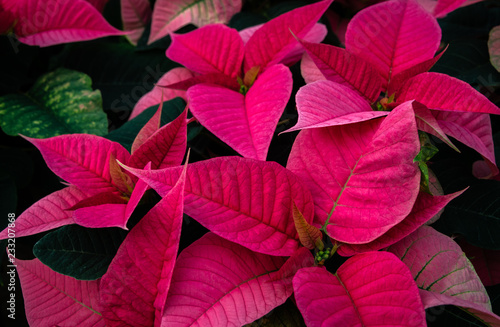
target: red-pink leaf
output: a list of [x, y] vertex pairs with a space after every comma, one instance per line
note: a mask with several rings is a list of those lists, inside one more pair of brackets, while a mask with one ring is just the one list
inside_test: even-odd
[[169, 89], [186, 90], [195, 85], [203, 83], [215, 84], [221, 86], [231, 89], [235, 91], [239, 91], [240, 85], [236, 79], [222, 73], [207, 73], [209, 74], [199, 75], [172, 84], [164, 85], [159, 85], [157, 86]]
[[[142, 197], [146, 191], [149, 187], [144, 181], [140, 180], [138, 180], [136, 184], [125, 209], [125, 221], [127, 221], [131, 216], [134, 210], [137, 206], [142, 198]], [[144, 169], [149, 170], [151, 169], [151, 163], [148, 163], [144, 168]]]
[[400, 260], [390, 253], [386, 252], [371, 252], [363, 254], [359, 254], [348, 260], [339, 268], [336, 274], [329, 273], [326, 269], [317, 267], [305, 268], [298, 271], [293, 280], [294, 293], [297, 305], [303, 316], [307, 326], [412, 326], [426, 326], [425, 319], [425, 312], [416, 286], [408, 269]]
[[294, 254], [290, 256], [276, 274], [271, 278], [272, 282], [280, 279], [293, 278], [293, 277], [299, 269], [307, 267], [311, 267], [315, 265], [315, 260], [310, 250], [305, 247], [300, 247]]
[[459, 306], [462, 309], [475, 317], [481, 321], [488, 326], [496, 327], [500, 327], [500, 317], [495, 314], [490, 310], [486, 310], [483, 306], [467, 301], [461, 299], [456, 297], [423, 290], [420, 290], [420, 295], [425, 309], [436, 306], [449, 305]]
[[430, 219], [440, 212], [450, 201], [464, 192], [462, 191], [451, 194], [442, 196], [433, 196], [420, 191], [419, 195], [411, 212], [403, 221], [393, 227], [380, 237], [369, 243], [365, 244], [344, 244], [336, 251], [343, 256], [351, 256], [355, 254], [370, 251], [376, 251], [382, 249], [399, 241], [416, 230]]
[[376, 101], [380, 95], [383, 81], [378, 72], [374, 69], [370, 63], [358, 56], [351, 54], [344, 49], [325, 44], [317, 44], [301, 41], [311, 59], [312, 59], [322, 74], [328, 80], [336, 82], [356, 91], [371, 103]]
[[473, 88], [467, 83], [460, 80], [441, 73], [428, 72], [420, 74], [406, 81], [401, 87], [399, 91], [396, 95], [396, 101], [401, 102], [412, 100], [416, 100], [430, 109], [445, 111], [472, 112], [479, 113], [500, 114], [500, 109], [483, 95]]
[[321, 80], [326, 80], [326, 78], [316, 65], [310, 56], [305, 52], [301, 60], [300, 64], [301, 74], [306, 84]]
[[103, 316], [108, 326], [121, 326], [125, 325], [138, 326], [160, 326], [161, 320], [179, 245], [183, 211], [183, 192], [186, 174], [185, 168], [172, 190], [152, 209], [141, 220], [129, 233], [116, 254], [106, 273], [102, 278], [100, 288], [100, 302]]
[[138, 149], [145, 143], [147, 139], [151, 137], [160, 127], [163, 102], [160, 102], [159, 108], [156, 112], [151, 118], [141, 129], [135, 138], [131, 147], [131, 153], [133, 157], [134, 152]]
[[151, 34], [148, 42], [149, 44], [175, 31], [181, 27], [191, 23], [199, 27], [209, 24], [218, 23], [228, 23], [232, 16], [241, 10], [242, 4], [242, 0], [158, 0], [155, 5], [151, 30]]
[[327, 226], [327, 234], [338, 241], [354, 244], [360, 244], [372, 241], [403, 220], [411, 211], [419, 191], [420, 173], [413, 160], [419, 151], [420, 145], [411, 101], [394, 109], [386, 118], [353, 124], [317, 129], [304, 130], [300, 132], [292, 148], [287, 167], [301, 177], [313, 194], [315, 206], [315, 223], [321, 226], [325, 223], [330, 212], [333, 211]]
[[127, 162], [130, 155], [126, 149], [118, 143], [106, 139], [98, 136], [86, 134], [69, 134], [43, 139], [25, 138], [37, 147], [41, 153], [48, 167], [57, 175], [64, 180], [84, 190], [100, 192], [117, 192], [117, 188], [112, 183], [112, 179], [110, 173], [110, 157], [113, 155], [119, 162]]
[[436, 231], [432, 228], [427, 226], [422, 226], [416, 231], [397, 243], [389, 247], [388, 251], [393, 253], [400, 258], [409, 268], [419, 288], [425, 290], [450, 296], [459, 299], [477, 304], [486, 310], [491, 310], [491, 306], [489, 298], [484, 287], [476, 273], [472, 265], [460, 248], [451, 238]]
[[490, 166], [493, 170], [492, 174], [495, 175], [499, 172], [495, 165], [495, 159], [490, 118], [488, 114], [455, 112], [445, 111], [434, 111], [433, 113], [441, 128], [445, 133], [453, 137], [464, 144], [474, 149], [491, 163]]
[[128, 35], [128, 37], [132, 43], [136, 45], [142, 34], [148, 22], [150, 21], [152, 14], [150, 3], [148, 0], [121, 0], [121, 15], [123, 23], [124, 29], [127, 31], [134, 31], [134, 33]]
[[484, 286], [490, 286], [495, 285], [500, 283], [500, 251], [496, 250], [490, 250], [477, 247], [468, 243], [464, 241], [460, 241], [459, 244], [461, 248], [465, 253], [473, 265]]
[[180, 255], [175, 266], [162, 320], [162, 326], [241, 326], [256, 320], [284, 302], [293, 292], [291, 280], [270, 281], [285, 261], [284, 258], [259, 254], [223, 239], [212, 233], [208, 233], [184, 250]]
[[167, 101], [176, 97], [181, 97], [186, 100], [185, 91], [181, 90], [167, 89], [158, 85], [164, 85], [173, 84], [190, 78], [194, 76], [192, 72], [185, 68], [181, 67], [177, 67], [172, 69], [163, 75], [156, 83], [155, 87], [138, 100], [129, 118], [129, 120], [134, 118], [148, 108], [152, 106], [157, 105], [161, 102], [163, 96], [163, 101]]
[[[20, 237], [27, 236], [39, 233], [62, 226], [75, 223], [72, 217], [72, 212], [67, 210], [73, 206], [91, 195], [88, 191], [83, 191], [74, 186], [71, 186], [55, 192], [39, 200], [21, 214], [15, 221], [15, 228], [10, 229], [15, 231], [15, 237]], [[0, 234], [0, 239], [8, 239], [9, 228], [5, 228]]]
[[56, 1], [34, 0], [17, 0], [15, 15], [19, 20], [14, 29], [16, 35], [21, 42], [31, 45], [45, 46], [49, 46], [57, 44], [90, 40], [107, 36], [125, 34], [110, 25], [103, 17], [98, 10], [85, 0], [60, 0]]
[[287, 132], [304, 129], [341, 125], [369, 120], [378, 117], [385, 116], [389, 113], [385, 111], [373, 111], [371, 107], [365, 99], [355, 91], [341, 84], [329, 81], [318, 81], [306, 85], [300, 88], [296, 95], [296, 103], [299, 116], [297, 124], [285, 132]]
[[259, 66], [263, 70], [268, 67], [281, 62], [297, 45], [296, 37], [303, 39], [315, 25], [322, 15], [334, 0], [326, 0], [298, 8], [277, 17], [266, 23], [253, 34], [245, 45], [244, 72], [255, 66]]
[[127, 230], [126, 221], [124, 221], [126, 204], [119, 204], [109, 203], [95, 206], [81, 208], [74, 211], [73, 216], [74, 222], [81, 226], [92, 228], [117, 227]]
[[358, 55], [372, 64], [376, 68], [383, 78], [385, 88], [389, 84], [392, 78], [399, 73], [426, 60], [433, 58], [439, 46], [441, 37], [441, 30], [436, 20], [414, 0], [392, 0], [368, 7], [357, 14], [349, 23], [346, 33], [346, 48], [348, 52]]
[[[78, 209], [73, 213], [73, 218], [76, 223], [82, 226], [91, 228], [117, 227], [128, 230], [126, 225], [129, 219], [148, 187], [148, 186], [143, 180], [138, 180], [133, 190], [129, 200], [126, 204], [118, 204], [107, 202], [109, 203]], [[151, 169], [151, 165], [149, 162], [143, 169], [149, 170]]]
[[495, 67], [496, 70], [500, 72], [500, 26], [496, 26], [489, 32], [488, 46], [491, 64]]
[[191, 87], [187, 92], [191, 111], [201, 124], [235, 150], [245, 157], [261, 160], [266, 160], [268, 149], [278, 121], [282, 114], [292, 91], [293, 82], [291, 74], [288, 68], [280, 64], [270, 67], [258, 77], [245, 95], [222, 87], [208, 84], [201, 84]]
[[200, 74], [217, 73], [222, 73], [234, 78], [239, 74], [244, 54], [244, 46], [240, 36], [236, 30], [221, 24], [209, 25], [185, 34], [172, 34], [172, 42], [166, 53], [168, 58], [181, 64], [192, 71]]
[[75, 279], [55, 272], [48, 267], [44, 265], [37, 259], [27, 261], [16, 259], [15, 263], [21, 284], [24, 300], [24, 304], [26, 312], [26, 317], [30, 326], [106, 326], [99, 312], [99, 280], [87, 281]]
[[458, 152], [460, 152], [457, 148], [446, 135], [440, 126], [437, 120], [431, 111], [425, 106], [418, 102], [414, 102], [413, 107], [417, 121], [417, 126], [419, 130], [423, 131], [436, 136], [452, 148]]
[[[310, 31], [305, 35], [303, 39], [308, 42], [317, 43], [321, 42], [327, 34], [327, 30], [326, 26], [320, 23], [316, 23]], [[285, 58], [279, 62], [290, 66], [295, 63], [300, 59], [304, 52], [303, 46], [297, 43], [291, 51], [287, 54]], [[262, 24], [254, 26], [238, 31], [245, 45], [255, 31], [264, 25]]]
[[387, 88], [387, 92], [388, 96], [390, 96], [398, 91], [402, 84], [407, 80], [417, 75], [428, 71], [441, 57], [444, 53], [448, 47], [448, 45], [446, 48], [433, 58], [422, 62], [411, 67], [393, 76]]
[[151, 169], [159, 169], [171, 166], [180, 165], [185, 154], [187, 143], [187, 108], [178, 117], [171, 122], [165, 125], [148, 138], [131, 156], [127, 164], [132, 167], [137, 168], [143, 167], [149, 162], [151, 162]]
[[[436, 18], [440, 18], [444, 17], [449, 13], [462, 6], [469, 5], [466, 3], [472, 0], [441, 0], [433, 1], [429, 3], [421, 3], [424, 1], [420, 0], [419, 2], [426, 7], [426, 9], [432, 13]], [[472, 2], [478, 2], [482, 0], [474, 0]]]
[[124, 198], [114, 193], [105, 192], [101, 192], [84, 199], [80, 201], [71, 207], [66, 209], [71, 211], [87, 207], [99, 205], [112, 203], [119, 204], [123, 204], [128, 202]]
[[[221, 157], [188, 165], [185, 192], [185, 213], [197, 220], [203, 225], [220, 236], [249, 248], [254, 251], [272, 255], [292, 255], [299, 246], [298, 236], [293, 222], [292, 213], [293, 201], [303, 214], [307, 222], [311, 223], [313, 215], [313, 207], [311, 195], [294, 174], [276, 163], [259, 161], [237, 157]], [[145, 181], [163, 197], [168, 192], [180, 175], [181, 167], [173, 167], [160, 170], [146, 171], [130, 168], [126, 168]]]

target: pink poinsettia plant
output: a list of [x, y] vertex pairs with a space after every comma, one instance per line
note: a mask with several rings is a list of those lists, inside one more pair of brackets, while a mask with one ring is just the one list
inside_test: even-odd
[[[183, 4], [157, 0], [153, 14], [147, 1], [122, 1], [122, 15], [131, 40], [135, 43], [152, 16], [150, 42], [171, 34], [172, 42], [165, 55], [183, 66], [170, 71], [137, 103], [133, 116], [139, 116], [153, 104], [161, 105], [135, 136], [129, 152], [122, 144], [100, 136], [85, 134], [66, 134], [43, 139], [24, 137], [36, 147], [49, 167], [68, 186], [39, 200], [17, 218], [15, 225], [0, 232], [0, 239], [32, 235], [74, 224], [90, 229], [117, 227], [128, 231], [103, 275], [93, 280], [76, 279], [53, 270], [39, 259], [27, 260], [11, 258], [20, 277], [28, 322], [33, 326], [238, 326], [254, 323], [292, 298], [306, 326], [426, 326], [426, 308], [444, 305], [456, 305], [489, 326], [500, 326], [500, 317], [494, 313], [485, 286], [500, 282], [498, 265], [493, 265], [497, 254], [463, 246], [476, 256], [478, 271], [453, 239], [429, 227], [452, 200], [462, 195], [465, 189], [445, 195], [427, 164], [435, 152], [429, 133], [458, 151], [448, 136], [477, 151], [487, 162], [491, 175], [497, 174], [489, 114], [500, 114], [500, 109], [470, 85], [446, 74], [427, 72], [440, 57], [441, 30], [434, 16], [415, 0], [391, 0], [368, 6], [353, 17], [346, 28], [345, 49], [321, 43], [328, 30], [318, 22], [333, 1], [324, 0], [289, 11], [264, 24], [239, 31], [222, 24], [202, 24], [203, 19], [190, 19], [204, 26], [184, 34], [171, 33], [190, 20], [186, 18], [159, 17]], [[298, 131], [285, 166], [266, 159], [276, 128], [292, 94], [294, 79], [289, 67], [299, 61], [305, 82], [295, 95], [299, 122], [287, 132]], [[193, 162], [188, 147], [188, 128], [197, 122], [242, 156], [219, 156]], [[161, 127], [164, 93], [170, 98], [181, 96], [188, 100], [185, 111]], [[180, 245], [186, 222], [191, 218], [209, 231], [186, 247]], [[136, 223], [130, 220], [140, 203], [145, 203], [150, 188], [162, 198]], [[241, 2], [215, 1], [212, 10], [222, 17], [241, 7]], [[438, 1], [434, 15], [444, 15], [444, 1]], [[346, 257], [335, 270], [327, 263]], [[46, 35], [35, 33], [33, 41]]]

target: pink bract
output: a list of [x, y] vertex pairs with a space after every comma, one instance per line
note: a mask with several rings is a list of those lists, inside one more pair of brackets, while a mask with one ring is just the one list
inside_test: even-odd
[[43, 264], [37, 259], [27, 261], [16, 259], [15, 262], [21, 283], [27, 320], [31, 326], [51, 326], [64, 325], [69, 321], [78, 323], [87, 326], [105, 327], [105, 323], [99, 312], [99, 280], [91, 281], [78, 280], [55, 272]]
[[[272, 255], [290, 256], [299, 248], [298, 236], [292, 218], [293, 201], [310, 224], [313, 217], [313, 207], [311, 195], [294, 174], [276, 163], [233, 157], [220, 157], [190, 164], [187, 169], [185, 192], [185, 213], [196, 220], [216, 234], [246, 247], [254, 251]], [[125, 168], [146, 182], [162, 196], [166, 195], [178, 179], [182, 167], [174, 167], [153, 171]]]
[[286, 258], [256, 253], [236, 244], [223, 239], [212, 233], [208, 233], [192, 244], [181, 253], [175, 266], [162, 320], [162, 326], [241, 326], [252, 322], [284, 302], [293, 292], [291, 280], [272, 280], [284, 263]]
[[355, 124], [336, 126], [325, 128], [304, 130], [300, 132], [292, 148], [287, 167], [301, 178], [312, 192], [315, 206], [315, 224], [320, 226], [326, 223], [327, 234], [334, 239], [345, 243], [358, 244], [367, 243], [377, 238], [404, 219], [411, 212], [419, 191], [420, 172], [413, 160], [419, 151], [420, 146], [411, 102], [406, 102], [395, 109], [384, 119], [372, 120]]
[[[57, 44], [90, 40], [107, 36], [116, 35], [123, 35], [124, 32], [117, 30], [108, 23], [97, 9], [85, 0], [65, 0], [53, 1], [31, 0], [18, 0], [14, 6], [13, 12], [15, 17], [19, 20], [14, 30], [15, 34], [21, 42], [31, 45], [45, 46], [49, 46]], [[39, 18], [40, 13], [44, 13], [44, 19]]]
[[[103, 318], [109, 326], [122, 326], [126, 324], [137, 326], [160, 326], [166, 300], [178, 250], [182, 222], [185, 173], [185, 168], [175, 185], [167, 195], [152, 209], [141, 220], [126, 237], [104, 276], [102, 277], [100, 287], [100, 301]], [[137, 283], [137, 279], [141, 279], [141, 283]], [[117, 293], [117, 288], [122, 291]]]
[[425, 319], [425, 314], [417, 287], [408, 269], [400, 260], [390, 253], [384, 252], [369, 252], [364, 254], [356, 255], [345, 262], [335, 274], [331, 274], [324, 268], [314, 267], [300, 269], [294, 277], [293, 282], [294, 291], [297, 304], [308, 326], [369, 326], [373, 325], [392, 326], [426, 326]]

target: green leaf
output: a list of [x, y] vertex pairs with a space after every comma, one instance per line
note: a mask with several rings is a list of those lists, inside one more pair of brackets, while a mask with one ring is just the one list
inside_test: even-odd
[[[158, 109], [159, 105], [155, 105], [145, 110], [135, 118], [127, 122], [119, 128], [111, 132], [104, 137], [108, 139], [119, 143], [130, 151], [133, 142], [140, 129], [145, 125]], [[182, 98], [178, 97], [164, 102], [162, 112], [161, 121], [160, 125], [162, 126], [172, 121], [180, 115], [184, 111], [186, 104]], [[188, 126], [188, 140], [192, 139], [198, 134], [202, 126], [198, 126]]]
[[150, 49], [143, 51], [137, 51], [135, 47], [123, 39], [118, 43], [112, 43], [109, 39], [104, 40], [100, 39], [88, 42], [77, 43], [68, 45], [58, 58], [54, 60], [55, 65], [63, 65], [67, 68], [77, 70], [88, 74], [92, 79], [94, 87], [102, 92], [103, 98], [103, 107], [112, 123], [118, 126], [128, 117], [136, 102], [145, 94], [151, 90], [164, 73], [179, 65], [165, 57], [165, 49]]
[[46, 235], [35, 244], [33, 251], [36, 257], [53, 270], [59, 273], [73, 277], [80, 280], [94, 280], [99, 278], [106, 272], [108, 267], [125, 237], [127, 232], [119, 228], [108, 228], [90, 229], [75, 225], [68, 225]]
[[100, 92], [92, 90], [90, 77], [82, 73], [65, 69], [59, 69], [53, 72], [48, 73], [39, 78], [28, 92], [24, 94], [13, 94], [0, 97], [0, 125], [6, 134], [14, 136], [20, 133], [27, 136], [37, 138], [45, 138], [63, 134], [76, 133], [84, 133], [102, 135], [107, 133], [107, 118], [102, 109], [102, 102]]
[[420, 151], [415, 158], [413, 162], [418, 162], [418, 165], [421, 172], [421, 181], [420, 185], [422, 190], [432, 195], [432, 193], [429, 188], [429, 170], [427, 164], [428, 161], [439, 151], [438, 148], [433, 145], [427, 133], [419, 131], [419, 137], [421, 146]]

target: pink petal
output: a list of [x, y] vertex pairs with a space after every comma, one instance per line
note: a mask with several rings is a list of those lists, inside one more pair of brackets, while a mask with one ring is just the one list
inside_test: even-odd
[[424, 309], [417, 288], [407, 267], [391, 253], [383, 252], [370, 252], [354, 256], [346, 261], [338, 270], [336, 274], [329, 273], [326, 269], [317, 267], [305, 268], [298, 271], [293, 280], [294, 293], [297, 305], [303, 316], [307, 326], [412, 326], [426, 326]]
[[[55, 192], [39, 200], [17, 217], [15, 224], [15, 228], [10, 228], [15, 231], [15, 237], [21, 237], [36, 234], [62, 226], [75, 223], [72, 217], [72, 212], [67, 210], [76, 204], [90, 196], [92, 193], [81, 190], [74, 186], [70, 186]], [[9, 228], [5, 228], [0, 234], [0, 239], [8, 239]]]
[[[315, 44], [302, 41], [302, 44], [311, 58], [322, 74], [326, 79], [343, 85], [365, 97], [367, 101], [371, 103], [376, 101], [380, 95], [383, 81], [378, 72], [366, 61], [362, 58], [352, 54], [343, 49], [329, 45], [323, 44]], [[302, 74], [307, 75], [307, 71]]]
[[282, 114], [290, 96], [293, 82], [291, 74], [288, 68], [282, 65], [276, 65], [269, 68], [256, 79], [255, 83], [251, 86], [246, 95], [218, 86], [206, 84], [195, 85], [187, 91], [191, 111], [201, 124], [235, 150], [245, 157], [261, 160], [266, 160], [268, 149], [278, 121]]
[[184, 157], [187, 144], [187, 109], [171, 122], [165, 125], [148, 138], [131, 156], [128, 162], [129, 166], [137, 168], [143, 167], [149, 162], [151, 162], [151, 169], [159, 169], [171, 166], [180, 165]]
[[172, 42], [166, 53], [168, 58], [181, 64], [192, 71], [200, 74], [217, 73], [222, 73], [234, 78], [240, 73], [240, 69], [244, 54], [244, 45], [237, 31], [234, 29], [221, 24], [208, 25], [185, 34], [172, 34]]
[[[327, 221], [327, 235], [338, 241], [354, 244], [368, 243], [379, 237], [410, 214], [419, 191], [420, 173], [413, 160], [419, 151], [420, 145], [411, 103], [409, 102], [395, 108], [386, 118], [347, 125], [301, 131], [295, 141], [288, 162], [287, 167], [301, 178], [312, 192], [315, 205], [315, 223], [321, 226]], [[333, 210], [330, 220], [326, 219]]]
[[190, 23], [200, 27], [208, 24], [219, 23], [228, 23], [232, 16], [241, 10], [242, 4], [241, 0], [173, 0], [158, 0], [155, 5], [153, 15], [153, 20], [151, 30], [151, 34], [148, 42], [149, 44], [165, 36]]
[[301, 74], [305, 81], [307, 85], [308, 84], [313, 82], [322, 80], [326, 80], [326, 78], [319, 68], [316, 65], [309, 55], [305, 52], [300, 63]]
[[36, 139], [24, 137], [38, 148], [49, 168], [57, 175], [64, 180], [82, 189], [99, 192], [117, 192], [116, 187], [112, 184], [112, 180], [110, 174], [109, 162], [112, 155], [118, 160], [122, 162], [127, 162], [130, 155], [126, 149], [118, 143], [106, 139], [98, 136], [86, 134], [69, 134], [43, 139]]
[[122, 204], [127, 202], [125, 199], [115, 193], [101, 192], [86, 198], [72, 206], [66, 209], [71, 211], [76, 210], [82, 208], [93, 206], [105, 204], [109, 203]]
[[[188, 165], [185, 192], [185, 213], [192, 217], [216, 234], [229, 240], [240, 244], [254, 251], [272, 255], [292, 255], [299, 246], [298, 236], [293, 221], [292, 215], [293, 201], [304, 216], [307, 222], [311, 223], [313, 216], [313, 207], [311, 195], [294, 174], [276, 163], [259, 161], [237, 157], [220, 157], [213, 159], [194, 163]], [[161, 170], [148, 171], [126, 168], [146, 182], [162, 196], [170, 190], [180, 174], [181, 167], [174, 167]]]
[[455, 78], [449, 76], [445, 74], [429, 72], [420, 74], [406, 81], [401, 87], [396, 97], [396, 101], [401, 102], [412, 100], [416, 100], [430, 109], [446, 111], [471, 112], [495, 114], [500, 114], [500, 109], [483, 95], [473, 88], [467, 83]]
[[365, 244], [344, 244], [336, 251], [343, 256], [351, 256], [355, 254], [370, 251], [377, 251], [393, 244], [399, 241], [416, 230], [425, 223], [427, 222], [437, 214], [453, 199], [463, 193], [462, 191], [451, 194], [442, 196], [433, 196], [420, 191], [419, 195], [411, 212], [403, 221], [393, 227], [380, 237], [369, 243]]
[[393, 76], [387, 88], [387, 92], [388, 96], [390, 96], [398, 91], [399, 89], [405, 81], [419, 74], [426, 72], [433, 67], [435, 63], [439, 60], [446, 50], [447, 46], [446, 48], [433, 58], [422, 62], [403, 71]]
[[445, 305], [453, 305], [458, 306], [462, 309], [478, 319], [487, 325], [487, 326], [498, 327], [500, 326], [500, 317], [478, 304], [466, 301], [456, 297], [423, 290], [420, 290], [420, 294], [423, 304], [426, 309], [431, 307]]
[[159, 129], [161, 121], [161, 116], [162, 112], [163, 102], [161, 102], [157, 111], [145, 125], [141, 129], [135, 138], [132, 145], [131, 150], [132, 156], [135, 151], [141, 147], [146, 141], [149, 138]]
[[491, 163], [489, 167], [493, 169], [492, 176], [499, 172], [495, 165], [495, 159], [490, 118], [488, 114], [438, 111], [434, 111], [433, 113], [441, 128], [445, 133], [453, 137], [464, 144], [474, 149]]
[[419, 288], [425, 290], [450, 296], [480, 305], [483, 309], [491, 310], [491, 306], [489, 298], [484, 287], [470, 262], [466, 257], [459, 246], [449, 237], [438, 232], [432, 228], [427, 226], [422, 226], [416, 231], [397, 243], [391, 246], [388, 250], [400, 258], [409, 268]]
[[262, 70], [266, 67], [279, 63], [296, 47], [297, 43], [296, 37], [303, 39], [310, 31], [333, 1], [334, 0], [325, 0], [295, 9], [279, 16], [266, 23], [253, 34], [245, 45], [245, 53], [244, 68], [245, 72], [255, 66], [259, 66]]
[[446, 16], [447, 14], [464, 5], [467, 1], [468, 0], [438, 0], [436, 5], [433, 11], [433, 15], [437, 18], [441, 18]]
[[127, 31], [135, 30], [135, 33], [128, 36], [132, 43], [136, 45], [142, 34], [146, 26], [150, 21], [152, 16], [152, 12], [150, 4], [148, 0], [121, 0], [121, 15], [124, 29]]
[[173, 84], [190, 78], [195, 75], [187, 69], [182, 67], [178, 67], [172, 69], [163, 75], [156, 83], [155, 87], [138, 100], [129, 118], [131, 120], [148, 108], [152, 106], [157, 105], [161, 102], [163, 96], [163, 101], [167, 101], [177, 97], [181, 97], [185, 99], [185, 91], [180, 90], [166, 89], [158, 85], [164, 85]]
[[22, 0], [17, 4], [15, 14], [19, 21], [15, 28], [15, 33], [20, 41], [29, 45], [37, 45], [42, 47], [65, 43], [90, 40], [107, 36], [125, 34], [113, 27], [106, 21], [98, 10], [85, 0], [61, 0], [48, 2], [44, 0]]
[[413, 107], [417, 121], [417, 126], [419, 130], [423, 131], [436, 136], [455, 150], [459, 152], [458, 148], [452, 143], [440, 126], [437, 120], [434, 116], [432, 111], [431, 111], [426, 107], [418, 102], [414, 102]]
[[477, 247], [468, 243], [462, 240], [459, 244], [461, 248], [465, 253], [473, 265], [484, 286], [490, 286], [495, 285], [500, 283], [500, 251], [496, 250], [490, 250]]
[[195, 85], [203, 83], [215, 84], [221, 86], [231, 89], [235, 91], [239, 91], [240, 85], [237, 80], [226, 75], [222, 73], [210, 73], [202, 75], [198, 75], [182, 81], [171, 84], [165, 85], [157, 85], [159, 86], [168, 89], [186, 90]]
[[308, 248], [304, 247], [300, 247], [294, 254], [290, 256], [282, 266], [275, 276], [273, 276], [272, 281], [289, 278], [293, 278], [293, 277], [299, 269], [307, 267], [311, 267], [315, 265], [315, 260], [311, 252]]
[[306, 85], [300, 88], [296, 96], [296, 103], [299, 116], [297, 124], [285, 132], [288, 132], [303, 129], [315, 128], [341, 125], [369, 120], [377, 117], [386, 116], [389, 112], [381, 111], [373, 111], [368, 102], [355, 91], [341, 84], [329, 81], [318, 81]]
[[125, 210], [127, 206], [126, 204], [103, 204], [95, 206], [81, 208], [74, 211], [73, 216], [74, 222], [81, 226], [92, 228], [117, 227], [127, 230], [125, 218]]
[[24, 304], [26, 312], [26, 317], [30, 326], [106, 326], [99, 312], [99, 280], [91, 281], [78, 280], [55, 272], [48, 267], [44, 265], [37, 259], [27, 261], [16, 259], [15, 263], [21, 284], [24, 300]]
[[[127, 230], [127, 223], [132, 214], [148, 187], [148, 185], [140, 179], [136, 184], [128, 202], [129, 203], [123, 204], [109, 203], [87, 207], [81, 208], [74, 211], [73, 216], [74, 222], [82, 226], [90, 228], [118, 227]], [[143, 169], [149, 170], [151, 169], [151, 165], [149, 162]]]
[[[125, 215], [125, 225], [142, 198], [142, 197], [146, 191], [149, 187], [144, 181], [140, 180], [138, 180], [131, 195], [126, 207], [124, 215]], [[143, 168], [146, 170], [150, 170], [151, 168], [151, 163], [149, 163]]]
[[383, 78], [385, 88], [390, 82], [392, 77], [405, 70], [422, 62], [433, 58], [439, 46], [441, 37], [441, 30], [436, 20], [414, 0], [392, 0], [368, 7], [357, 14], [349, 23], [346, 34], [346, 48], [348, 52], [355, 54], [369, 62], [377, 69]]
[[[104, 276], [102, 277], [100, 291], [100, 302], [104, 319], [109, 326], [121, 326], [125, 325], [140, 326], [160, 326], [162, 315], [170, 284], [178, 250], [183, 214], [183, 189], [186, 175], [184, 170], [172, 190], [152, 209], [141, 220], [130, 232], [122, 244]], [[136, 281], [140, 279], [140, 284]]]
[[181, 253], [175, 266], [162, 320], [162, 326], [243, 326], [261, 317], [274, 308], [282, 304], [293, 292], [291, 282], [282, 280], [270, 281], [285, 261], [283, 258], [256, 253], [223, 239], [212, 233], [207, 233], [200, 239], [192, 244]]

